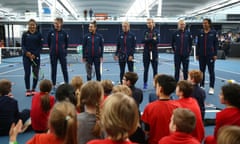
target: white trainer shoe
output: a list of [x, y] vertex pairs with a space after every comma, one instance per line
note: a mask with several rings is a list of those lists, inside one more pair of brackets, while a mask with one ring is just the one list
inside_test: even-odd
[[214, 93], [214, 88], [210, 87], [209, 92], [210, 95], [213, 95]]

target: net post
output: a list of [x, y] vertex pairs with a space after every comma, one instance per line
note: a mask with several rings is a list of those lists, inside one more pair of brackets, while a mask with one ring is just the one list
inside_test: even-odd
[[0, 48], [0, 64], [2, 64], [2, 48]]

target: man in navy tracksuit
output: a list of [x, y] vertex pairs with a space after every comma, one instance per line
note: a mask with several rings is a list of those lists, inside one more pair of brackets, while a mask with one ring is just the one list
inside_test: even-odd
[[[30, 96], [34, 94], [35, 93], [35, 89], [37, 85], [38, 79], [39, 70], [40, 66], [40, 52], [42, 49], [43, 38], [40, 32], [37, 31], [37, 24], [35, 20], [34, 19], [30, 19], [28, 23], [28, 31], [22, 34], [22, 44], [23, 56], [23, 60], [24, 72], [25, 72], [24, 76], [26, 91], [26, 96]], [[31, 68], [32, 66], [33, 80], [32, 88], [30, 91], [30, 82]]]
[[201, 83], [200, 84], [201, 87], [204, 87], [204, 83], [206, 66], [208, 66], [209, 75], [210, 79], [210, 85], [209, 94], [214, 94], [215, 73], [214, 70], [215, 60], [217, 59], [217, 55], [218, 43], [217, 35], [216, 31], [211, 29], [211, 20], [209, 19], [204, 19], [203, 22], [203, 30], [199, 33], [198, 37], [198, 41], [196, 49], [196, 54], [197, 58], [199, 61], [199, 65], [200, 69], [203, 73], [203, 79]]
[[184, 20], [180, 20], [178, 23], [178, 30], [175, 32], [174, 33], [172, 37], [172, 48], [174, 52], [174, 56], [175, 72], [175, 80], [178, 81], [179, 81], [179, 74], [181, 65], [182, 63], [183, 68], [183, 72], [184, 80], [187, 80], [188, 76], [189, 58], [190, 52], [191, 54], [192, 44], [192, 36], [189, 31], [185, 30], [185, 25], [186, 27]]
[[96, 25], [96, 21], [94, 21], [89, 24], [89, 33], [88, 33], [84, 36], [83, 43], [83, 62], [87, 62], [86, 63], [87, 79], [88, 81], [92, 79], [92, 64], [94, 64], [95, 68], [96, 75], [96, 79], [99, 81], [101, 81], [100, 64], [103, 60], [103, 52], [104, 48], [103, 43], [103, 37], [99, 34], [96, 31], [97, 27]]
[[134, 71], [133, 66], [134, 68], [134, 63], [133, 61], [135, 49], [136, 43], [136, 37], [133, 33], [129, 31], [130, 29], [130, 24], [127, 22], [123, 22], [122, 24], [122, 28], [123, 32], [120, 33], [117, 39], [117, 48], [116, 50], [114, 59], [117, 60], [119, 60], [120, 72], [120, 81], [122, 84], [122, 79], [125, 72], [125, 66], [127, 62], [129, 72], [133, 72]]
[[54, 22], [54, 30], [53, 30], [48, 33], [48, 39], [47, 37], [48, 43], [48, 45], [50, 53], [51, 72], [51, 77], [54, 88], [55, 88], [56, 83], [57, 65], [58, 60], [60, 61], [62, 72], [63, 72], [64, 82], [67, 83], [69, 82], [67, 66], [67, 58], [66, 60], [67, 54], [68, 42], [69, 38], [68, 34], [64, 31], [62, 29], [63, 19], [61, 18], [56, 18]]
[[148, 29], [144, 32], [144, 38], [142, 42], [144, 43], [143, 61], [144, 65], [144, 84], [143, 88], [146, 89], [147, 89], [148, 74], [149, 66], [149, 65], [151, 61], [153, 72], [153, 77], [157, 74], [158, 70], [158, 44], [160, 40], [160, 35], [158, 31], [154, 29], [155, 25], [153, 19], [147, 19], [147, 25]]

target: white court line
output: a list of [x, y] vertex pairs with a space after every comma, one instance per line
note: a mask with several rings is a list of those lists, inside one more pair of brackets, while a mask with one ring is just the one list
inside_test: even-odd
[[11, 70], [3, 72], [0, 73], [0, 75], [1, 75], [11, 72], [17, 71], [23, 69], [23, 67], [19, 68], [18, 68]]
[[[229, 73], [240, 75], [240, 73], [237, 72], [234, 72], [234, 71], [229, 71], [229, 70], [219, 69], [219, 68], [215, 68], [215, 70], [222, 71], [222, 72], [228, 72]], [[191, 61], [190, 64], [195, 66], [199, 66], [199, 64], [197, 64], [197, 62], [194, 62], [192, 63]], [[167, 59], [167, 58], [160, 57], [161, 59], [165, 59], [165, 60], [173, 60], [173, 59]], [[163, 63], [167, 64], [167, 65], [171, 65], [168, 63], [167, 62], [162, 62]], [[161, 62], [161, 61], [160, 62]]]
[[220, 112], [220, 110], [205, 110], [206, 114], [207, 113]]

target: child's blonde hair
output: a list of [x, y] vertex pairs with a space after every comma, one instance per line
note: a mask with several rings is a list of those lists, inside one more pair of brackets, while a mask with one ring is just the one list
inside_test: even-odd
[[127, 95], [132, 97], [132, 92], [130, 88], [126, 85], [117, 85], [113, 87], [112, 93], [115, 93], [120, 92]]
[[78, 109], [83, 109], [82, 107], [85, 105], [96, 107], [96, 123], [94, 128], [92, 132], [94, 136], [99, 136], [101, 135], [101, 131], [99, 123], [100, 119], [100, 103], [103, 98], [103, 88], [100, 82], [94, 81], [89, 81], [83, 85], [81, 89], [80, 98], [79, 102], [81, 102], [77, 105], [78, 107]]
[[239, 144], [240, 142], [240, 127], [238, 126], [231, 125], [231, 127], [229, 124], [228, 126], [224, 126], [219, 129], [217, 139], [217, 143], [220, 144]]
[[55, 104], [51, 111], [49, 118], [49, 124], [51, 129], [52, 127], [53, 131], [53, 132], [58, 138], [63, 139], [63, 144], [77, 144], [77, 114], [75, 108], [75, 106], [69, 102], [65, 101], [63, 101]]
[[114, 93], [108, 97], [104, 103], [104, 104], [101, 117], [101, 123], [103, 127], [112, 140], [121, 142], [122, 141], [126, 140], [132, 133], [134, 133], [137, 128], [139, 120], [138, 108], [134, 99], [133, 98], [121, 93]]

